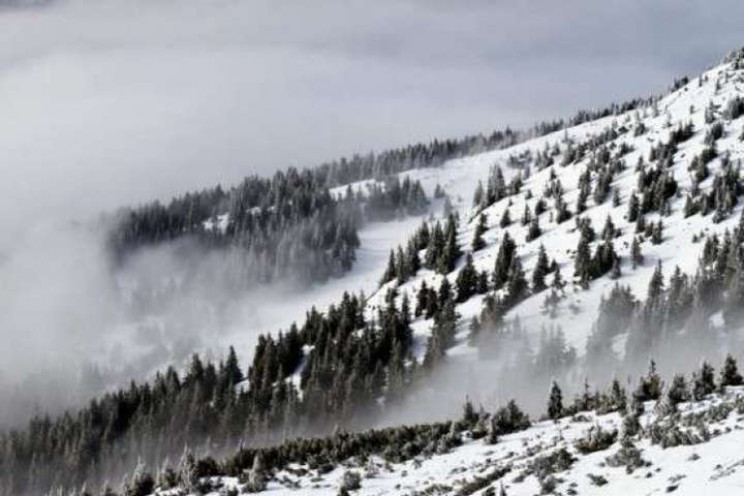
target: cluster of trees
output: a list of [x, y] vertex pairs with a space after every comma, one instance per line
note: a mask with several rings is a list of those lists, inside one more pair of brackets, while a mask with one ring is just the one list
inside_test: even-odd
[[597, 244], [594, 254], [591, 254], [590, 244], [595, 241], [596, 235], [588, 218], [577, 219], [577, 229], [580, 233], [579, 240], [574, 260], [575, 276], [582, 287], [588, 287], [590, 281], [599, 278], [614, 269], [619, 276], [620, 260], [614, 249], [613, 240], [619, 233], [615, 228], [610, 217], [608, 217], [600, 240]]
[[[411, 308], [406, 294], [401, 300], [392, 288], [372, 319], [365, 316], [365, 297], [348, 294], [324, 313], [311, 309], [302, 327], [293, 326], [284, 334], [260, 336], [251, 366], [244, 375], [233, 350], [223, 362], [211, 363], [194, 356], [183, 375], [171, 368], [148, 383], [135, 384], [92, 401], [87, 407], [54, 418], [39, 414], [25, 429], [0, 434], [0, 494], [39, 493], [52, 486], [104, 485], [104, 474], [122, 474], [139, 460], [152, 468], [189, 445], [207, 450], [234, 449], [238, 442], [266, 443], [341, 426], [353, 427], [398, 400], [419, 371], [412, 353]], [[499, 147], [590, 120], [655, 104], [652, 98], [578, 114], [570, 120], [543, 123], [524, 133], [507, 130], [489, 135], [415, 145], [377, 154], [344, 159], [304, 170], [289, 169], [270, 178], [249, 177], [228, 192], [218, 187], [119, 212], [109, 243], [119, 263], [139, 248], [189, 237], [208, 247], [229, 248], [244, 269], [235, 271], [240, 279], [266, 281], [292, 274], [306, 281], [321, 280], [350, 268], [359, 242], [357, 231], [361, 222], [424, 212], [428, 203], [420, 183], [389, 177], [412, 168], [436, 166], [450, 158]], [[453, 342], [459, 319], [455, 306], [477, 294], [486, 294], [480, 316], [471, 323], [471, 342], [524, 343], [518, 321], [505, 322], [505, 313], [529, 294], [551, 289], [551, 302], [564, 290], [560, 270], [542, 248], [529, 283], [512, 238], [504, 232], [492, 272], [477, 271], [469, 254], [453, 286], [447, 277], [463, 254], [457, 240], [458, 218], [450, 214], [444, 226], [424, 224], [407, 246], [393, 252], [382, 282], [406, 282], [423, 266], [444, 275], [437, 290], [421, 284], [413, 313], [435, 321], [424, 359], [425, 368], [435, 367]], [[590, 344], [593, 358], [614, 360], [612, 339], [629, 331], [627, 358], [643, 360], [684, 329], [706, 329], [709, 315], [721, 309], [727, 324], [744, 320], [743, 221], [732, 233], [707, 239], [699, 273], [690, 278], [677, 269], [666, 286], [660, 265], [651, 281], [646, 302], [638, 303], [628, 289], [618, 285], [604, 302]], [[448, 449], [460, 428], [482, 429], [490, 438], [530, 424], [514, 403], [490, 417], [467, 409], [464, 421], [284, 443], [276, 448], [242, 449], [224, 465], [186, 453], [177, 469], [163, 469], [155, 478], [140, 469], [128, 484], [128, 494], [143, 494], [157, 482], [164, 487], [196, 484], [203, 475], [250, 473], [248, 484], [258, 490], [272, 469], [293, 461], [319, 466], [359, 454], [381, 453], [392, 459], [406, 459], [424, 451]], [[653, 239], [661, 240], [661, 222], [645, 224], [644, 214], [655, 211], [665, 213], [678, 185], [669, 172], [678, 145], [695, 134], [689, 123], [672, 131], [668, 142], [653, 148], [650, 158], [654, 168], [638, 163], [638, 193], [629, 198], [628, 220]], [[626, 167], [622, 157], [632, 149], [611, 143], [630, 129], [613, 125], [579, 145], [567, 138], [561, 167], [592, 157], [579, 182], [578, 215], [590, 197], [599, 205], [609, 199], [615, 175]], [[556, 145], [539, 153], [509, 157], [509, 167], [521, 169], [508, 184], [497, 166], [474, 194], [474, 205], [482, 209], [519, 192], [532, 164], [539, 170], [553, 167], [561, 149]], [[576, 216], [580, 237], [575, 270], [582, 284], [620, 267], [612, 242], [618, 232], [609, 217], [593, 255], [588, 248], [597, 238], [589, 222]], [[523, 345], [515, 367], [543, 377], [569, 369], [576, 361], [575, 351], [567, 345], [561, 329], [544, 329], [536, 354]], [[686, 213], [715, 211], [718, 220], [729, 214], [742, 192], [738, 169], [725, 157], [711, 193], [691, 190]], [[563, 188], [554, 171], [542, 197], [522, 217], [530, 242], [541, 235], [539, 216], [554, 202], [551, 219], [560, 224], [573, 216], [563, 198]], [[706, 165], [717, 156], [716, 142], [726, 131], [711, 109], [706, 149], [690, 165], [698, 184], [708, 177]], [[581, 406], [622, 409], [624, 392], [616, 380], [608, 394], [582, 397]], [[334, 196], [328, 188], [368, 179], [384, 180], [363, 191]], [[696, 398], [712, 391], [710, 367], [695, 377], [690, 393]], [[661, 397], [661, 381], [650, 374], [633, 397]], [[559, 386], [553, 385], [548, 412], [553, 419], [567, 413]], [[481, 213], [472, 245], [473, 252], [483, 248], [487, 218]], [[727, 360], [722, 385], [742, 383], [736, 367]], [[723, 114], [728, 119], [738, 118], [744, 111], [740, 98], [731, 100]], [[672, 399], [684, 398], [685, 382], [674, 379]], [[632, 252], [633, 263], [643, 263], [636, 238]], [[513, 222], [507, 209], [499, 224], [505, 227]], [[644, 132], [639, 123], [633, 133]], [[545, 278], [553, 272], [552, 285]]]
[[[379, 456], [389, 463], [402, 463], [415, 457], [446, 453], [463, 443], [466, 434], [489, 444], [496, 444], [500, 436], [524, 430], [531, 426], [529, 416], [523, 412], [515, 402], [511, 401], [491, 414], [482, 409], [476, 410], [468, 400], [463, 407], [462, 417], [457, 420], [437, 423], [411, 425], [359, 432], [340, 432], [328, 437], [289, 440], [277, 445], [257, 448], [241, 448], [234, 454], [219, 462], [211, 457], [197, 458], [187, 451], [175, 466], [164, 466], [153, 475], [144, 471], [136, 472], [123, 486], [125, 496], [146, 496], [150, 492], [137, 490], [143, 487], [150, 491], [156, 487], [163, 490], [176, 489], [206, 493], [221, 489], [220, 483], [209, 478], [220, 476], [237, 477], [242, 493], [256, 493], [266, 489], [266, 485], [280, 470], [299, 465], [305, 473], [310, 470], [325, 474], [342, 464], [374, 471], [374, 463], [368, 462], [372, 456]], [[360, 475], [354, 471], [347, 471], [344, 475], [339, 494], [345, 494], [360, 487]], [[106, 496], [117, 496], [121, 494], [109, 489]], [[507, 472], [499, 472], [495, 478], [503, 476]]]
[[231, 287], [241, 288], [254, 283], [291, 278], [303, 283], [322, 281], [351, 269], [359, 245], [358, 228], [364, 220], [387, 220], [403, 215], [421, 215], [427, 210], [429, 202], [420, 184], [407, 178], [402, 181], [396, 176], [369, 187], [367, 191], [352, 191], [350, 186], [343, 197], [336, 197], [308, 170], [289, 169], [285, 172], [278, 172], [270, 179], [251, 177], [226, 193], [219, 187], [174, 198], [167, 206], [156, 202], [118, 213], [109, 243], [118, 260], [122, 262], [139, 248], [185, 238], [196, 240], [201, 248], [223, 248], [230, 258], [229, 282]]
[[[428, 210], [429, 201], [419, 181], [412, 181], [408, 176], [401, 181], [398, 176], [388, 177], [382, 184], [372, 183], [364, 196], [360, 195], [359, 200], [364, 202], [364, 208], [365, 218], [372, 221], [384, 221], [393, 219], [402, 215], [422, 215]], [[351, 197], [351, 187], [349, 187], [346, 196]]]
[[[328, 193], [328, 188], [368, 179], [383, 180], [403, 171], [415, 168], [436, 166], [449, 159], [491, 149], [510, 146], [522, 140], [557, 131], [565, 126], [647, 105], [650, 101], [634, 100], [595, 111], [580, 111], [573, 119], [541, 123], [527, 131], [519, 132], [508, 129], [487, 136], [479, 135], [456, 140], [438, 140], [383, 152], [325, 163], [311, 169], [279, 171], [273, 178], [248, 177], [240, 184], [226, 191], [220, 186], [179, 196], [164, 204], [156, 201], [139, 207], [123, 209], [116, 213], [109, 243], [117, 261], [121, 261], [138, 248], [187, 237], [196, 238], [208, 246], [239, 246], [244, 252], [235, 261], [248, 268], [243, 271], [248, 279], [268, 280], [300, 268], [302, 280], [321, 280], [349, 268], [354, 259], [354, 250], [358, 244], [356, 229], [360, 220], [359, 209], [337, 204], [355, 195], [348, 195], [342, 200], [335, 199]], [[388, 179], [385, 186], [372, 188], [365, 201], [364, 216], [373, 219], [387, 219], [401, 212], [420, 213], [427, 203], [419, 184]], [[500, 168], [494, 168], [485, 189], [481, 186], [476, 194], [476, 203], [486, 207], [507, 194], [517, 194], [521, 185], [521, 174], [506, 186]], [[550, 165], [557, 150], [547, 151], [538, 162]], [[228, 225], [217, 228], [217, 217], [225, 214]]]
[[[215, 364], [194, 356], [185, 374], [180, 375], [172, 367], [149, 383], [135, 384], [92, 401], [86, 408], [54, 418], [39, 416], [30, 421], [26, 429], [0, 434], [0, 494], [39, 493], [52, 485], [79, 486], [84, 481], [96, 486], [103, 484], [104, 478], [129, 470], [139, 460], [149, 466], [156, 466], [168, 457], [180, 453], [185, 445], [207, 450], [234, 449], [239, 441], [260, 443], [308, 433], [328, 431], [336, 425], [352, 426], [379, 412], [381, 398], [394, 403], [416, 371], [410, 356], [412, 340], [410, 309], [406, 298], [398, 308], [392, 296], [372, 321], [364, 317], [364, 297], [346, 294], [338, 305], [332, 305], [325, 314], [311, 309], [302, 328], [293, 325], [288, 332], [260, 338], [250, 367], [245, 377], [232, 350], [225, 361]], [[299, 386], [292, 377], [299, 377]]]
[[721, 157], [719, 171], [713, 179], [712, 187], [705, 191], [700, 188], [700, 182], [709, 177], [705, 160], [707, 159], [704, 153], [693, 158], [690, 168], [696, 171], [694, 176], [695, 182], [687, 195], [684, 207], [684, 216], [689, 217], [699, 213], [705, 217], [713, 211], [712, 221], [717, 224], [728, 217], [733, 209], [738, 203], [738, 197], [744, 193], [744, 185], [741, 180], [740, 163], [733, 164], [728, 154]]
[[586, 203], [592, 193], [592, 174], [596, 177], [595, 185], [592, 197], [596, 205], [600, 205], [606, 201], [612, 191], [611, 185], [614, 179], [615, 174], [622, 172], [626, 167], [625, 162], [620, 157], [630, 150], [626, 147], [621, 147], [617, 154], [613, 156], [608, 147], [602, 145], [593, 154], [585, 170], [579, 177], [578, 187], [579, 193], [576, 206], [576, 212], [579, 214], [585, 211], [587, 207]]
[[[715, 234], [698, 241], [705, 243], [697, 271], [692, 276], [684, 273], [676, 266], [667, 280], [664, 276], [662, 265], [658, 263], [649, 282], [645, 301], [639, 303], [628, 287], [617, 285], [600, 304], [599, 315], [587, 345], [587, 366], [596, 376], [623, 367], [629, 371], [652, 356], [681, 356], [680, 350], [695, 350], [694, 355], [713, 353], [719, 346], [727, 346], [725, 335], [715, 332], [710, 321], [712, 315], [719, 313], [726, 328], [734, 328], [744, 320], [744, 254], [744, 215], [738, 226], [720, 236]], [[613, 350], [614, 339], [622, 333], [628, 333], [624, 358], [625, 362], [621, 363]]]
[[[455, 268], [455, 264], [462, 254], [458, 241], [459, 220], [456, 214], [450, 212], [444, 226], [437, 220], [431, 228], [425, 221], [408, 241], [405, 250], [399, 245], [396, 250], [391, 250], [386, 269], [380, 281], [380, 286], [396, 279], [398, 284], [403, 284], [415, 275], [422, 266], [429, 269], [445, 275], [449, 273]], [[425, 249], [423, 261], [420, 256], [420, 251]]]
[[[232, 455], [218, 462], [212, 457], [197, 458], [187, 449], [176, 465], [165, 463], [152, 475], [139, 467], [130, 478], [125, 476], [121, 494], [107, 486], [101, 494], [108, 496], [146, 496], [156, 487], [165, 490], [177, 488], [204, 493], [221, 489], [212, 478], [220, 476], [236, 476], [242, 492], [262, 492], [275, 474], [291, 465], [320, 473], [328, 473], [341, 464], [364, 467], [371, 456], [378, 456], [390, 463], [402, 463], [415, 457], [446, 453], [463, 443], [464, 436], [490, 444], [497, 444], [501, 436], [528, 429], [531, 425], [530, 417], [512, 400], [491, 414], [481, 409], [477, 411], [469, 400], [465, 402], [461, 418], [454, 421], [397, 427], [353, 433], [342, 431], [327, 437], [288, 440], [265, 447], [241, 447]], [[679, 403], [690, 401], [699, 401], [718, 391], [723, 392], [730, 386], [741, 386], [744, 381], [734, 357], [727, 355], [719, 373], [705, 361], [689, 380], [684, 374], [676, 374], [667, 388], [651, 359], [647, 375], [639, 378], [637, 387], [629, 393], [616, 377], [604, 391], [592, 391], [586, 381], [583, 391], [568, 402], [558, 383], [554, 380], [549, 389], [543, 417], [555, 421], [584, 412], [595, 411], [600, 415], [617, 412], [622, 416], [622, 447], [618, 453], [607, 459], [611, 464], [627, 465], [630, 471], [643, 464], [632, 440], [641, 435], [649, 437], [652, 443], [661, 443], [666, 447], [665, 434], [674, 426], [665, 424], [665, 419], [673, 419]], [[607, 449], [619, 439], [618, 430], [606, 431], [596, 428], [574, 442], [576, 452], [584, 455]], [[655, 401], [658, 418], [645, 428], [639, 422], [647, 401]], [[344, 477], [344, 487], [359, 488], [359, 477]], [[506, 472], [498, 472], [493, 480], [504, 476]]]
[[522, 186], [522, 178], [521, 174], [516, 174], [507, 186], [500, 166], [492, 166], [489, 172], [486, 187], [479, 181], [473, 196], [473, 206], [481, 210], [483, 210], [503, 199], [509, 196], [518, 194]]

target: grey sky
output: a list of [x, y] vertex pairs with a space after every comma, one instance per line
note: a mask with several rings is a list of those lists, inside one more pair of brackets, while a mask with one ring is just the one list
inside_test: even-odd
[[439, 137], [455, 136], [570, 114], [576, 109], [661, 91], [678, 75], [697, 72], [740, 44], [744, 4], [739, 0], [698, 1], [662, 0], [625, 1], [561, 0], [445, 2], [440, 0], [387, 2], [339, 1], [294, 2], [210, 0], [61, 0], [46, 8], [0, 10], [0, 152], [3, 180], [0, 189], [0, 225], [7, 234], [11, 227], [66, 210], [78, 215], [220, 182], [228, 183], [252, 172], [266, 173], [288, 164], [311, 165], [324, 159]]

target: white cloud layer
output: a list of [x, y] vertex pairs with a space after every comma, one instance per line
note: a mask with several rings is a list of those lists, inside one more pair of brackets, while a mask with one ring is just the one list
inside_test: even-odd
[[289, 164], [308, 165], [343, 155], [440, 137], [456, 136], [570, 114], [576, 109], [663, 90], [675, 75], [697, 72], [740, 43], [744, 4], [740, 0], [696, 1], [496, 1], [456, 2], [413, 0], [399, 2], [224, 0], [61, 0], [42, 7], [0, 9], [0, 331], [8, 345], [0, 346], [0, 387], [4, 370], [14, 376], [45, 363], [73, 361], [94, 349], [98, 330], [117, 313], [108, 306], [108, 283], [98, 241], [66, 227], [69, 220], [90, 218], [102, 210], [168, 196], [190, 189], [232, 182], [251, 173], [265, 174]]

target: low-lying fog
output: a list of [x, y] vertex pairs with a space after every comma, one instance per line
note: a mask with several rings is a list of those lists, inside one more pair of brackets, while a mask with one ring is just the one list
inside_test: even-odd
[[[662, 0], [650, 12], [646, 2], [601, 3], [582, 0], [559, 5], [549, 1], [453, 5], [443, 2], [291, 2], [280, 9], [270, 1], [190, 0], [73, 0], [45, 2], [0, 1], [0, 337], [0, 425], [16, 422], [38, 406], [69, 405], [92, 392], [178, 361], [191, 351], [208, 347], [220, 354], [228, 342], [236, 342], [246, 365], [255, 333], [275, 330], [302, 316], [310, 302], [286, 296], [288, 288], [275, 288], [228, 303], [218, 283], [168, 303], [159, 321], [145, 322], [130, 311], [109, 269], [100, 231], [91, 228], [100, 212], [219, 183], [228, 184], [250, 173], [269, 173], [288, 164], [311, 165], [325, 159], [442, 136], [454, 136], [569, 114], [576, 109], [661, 90], [676, 76], [692, 71], [739, 44], [740, 1], [718, 1], [731, 15], [709, 17], [707, 4], [679, 9], [677, 2]], [[144, 255], [122, 278], [177, 273], [179, 269], [164, 248]], [[347, 289], [357, 291], [364, 280], [351, 279]]]

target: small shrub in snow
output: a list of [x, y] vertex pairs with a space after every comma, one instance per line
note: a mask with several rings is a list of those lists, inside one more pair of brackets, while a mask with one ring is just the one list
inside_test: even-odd
[[490, 473], [484, 476], [477, 476], [472, 480], [465, 483], [463, 485], [455, 494], [457, 496], [468, 496], [488, 486], [493, 482], [503, 477], [511, 470], [511, 466], [506, 466], [501, 468], [497, 468]]
[[587, 476], [589, 478], [593, 485], [600, 487], [605, 485], [609, 482], [608, 481], [605, 477], [601, 475], [597, 475], [589, 473]]
[[612, 446], [617, 438], [618, 433], [616, 430], [608, 431], [604, 430], [599, 426], [590, 428], [585, 437], [578, 439], [574, 444], [575, 448], [582, 454], [587, 454], [604, 450]]
[[529, 471], [534, 474], [536, 478], [542, 482], [545, 479], [554, 474], [562, 472], [569, 469], [577, 459], [563, 447], [551, 453], [537, 458], [529, 465]]
[[662, 421], [657, 421], [649, 427], [649, 435], [652, 444], [658, 444], [664, 449], [678, 446], [699, 444], [706, 441], [709, 435], [705, 429], [701, 430], [697, 433], [690, 429], [683, 429], [675, 422]]
[[641, 429], [640, 419], [640, 415], [632, 412], [625, 415], [622, 420], [622, 427], [623, 435], [627, 437], [632, 437], [639, 433]]
[[624, 466], [628, 475], [636, 469], [650, 464], [641, 457], [641, 452], [634, 444], [630, 437], [626, 436], [621, 440], [621, 447], [615, 454], [608, 456], [605, 460], [608, 466], [613, 467], [619, 467]]
[[551, 475], [539, 480], [541, 490], [541, 494], [549, 494], [554, 493], [560, 480]]
[[344, 489], [348, 491], [356, 490], [361, 488], [361, 477], [358, 472], [349, 470], [344, 473], [342, 477], [340, 485], [340, 489]]
[[529, 416], [521, 410], [514, 400], [510, 400], [504, 407], [498, 409], [494, 414], [491, 420], [491, 431], [495, 431], [499, 435], [504, 435], [524, 430], [530, 427], [530, 423]]

